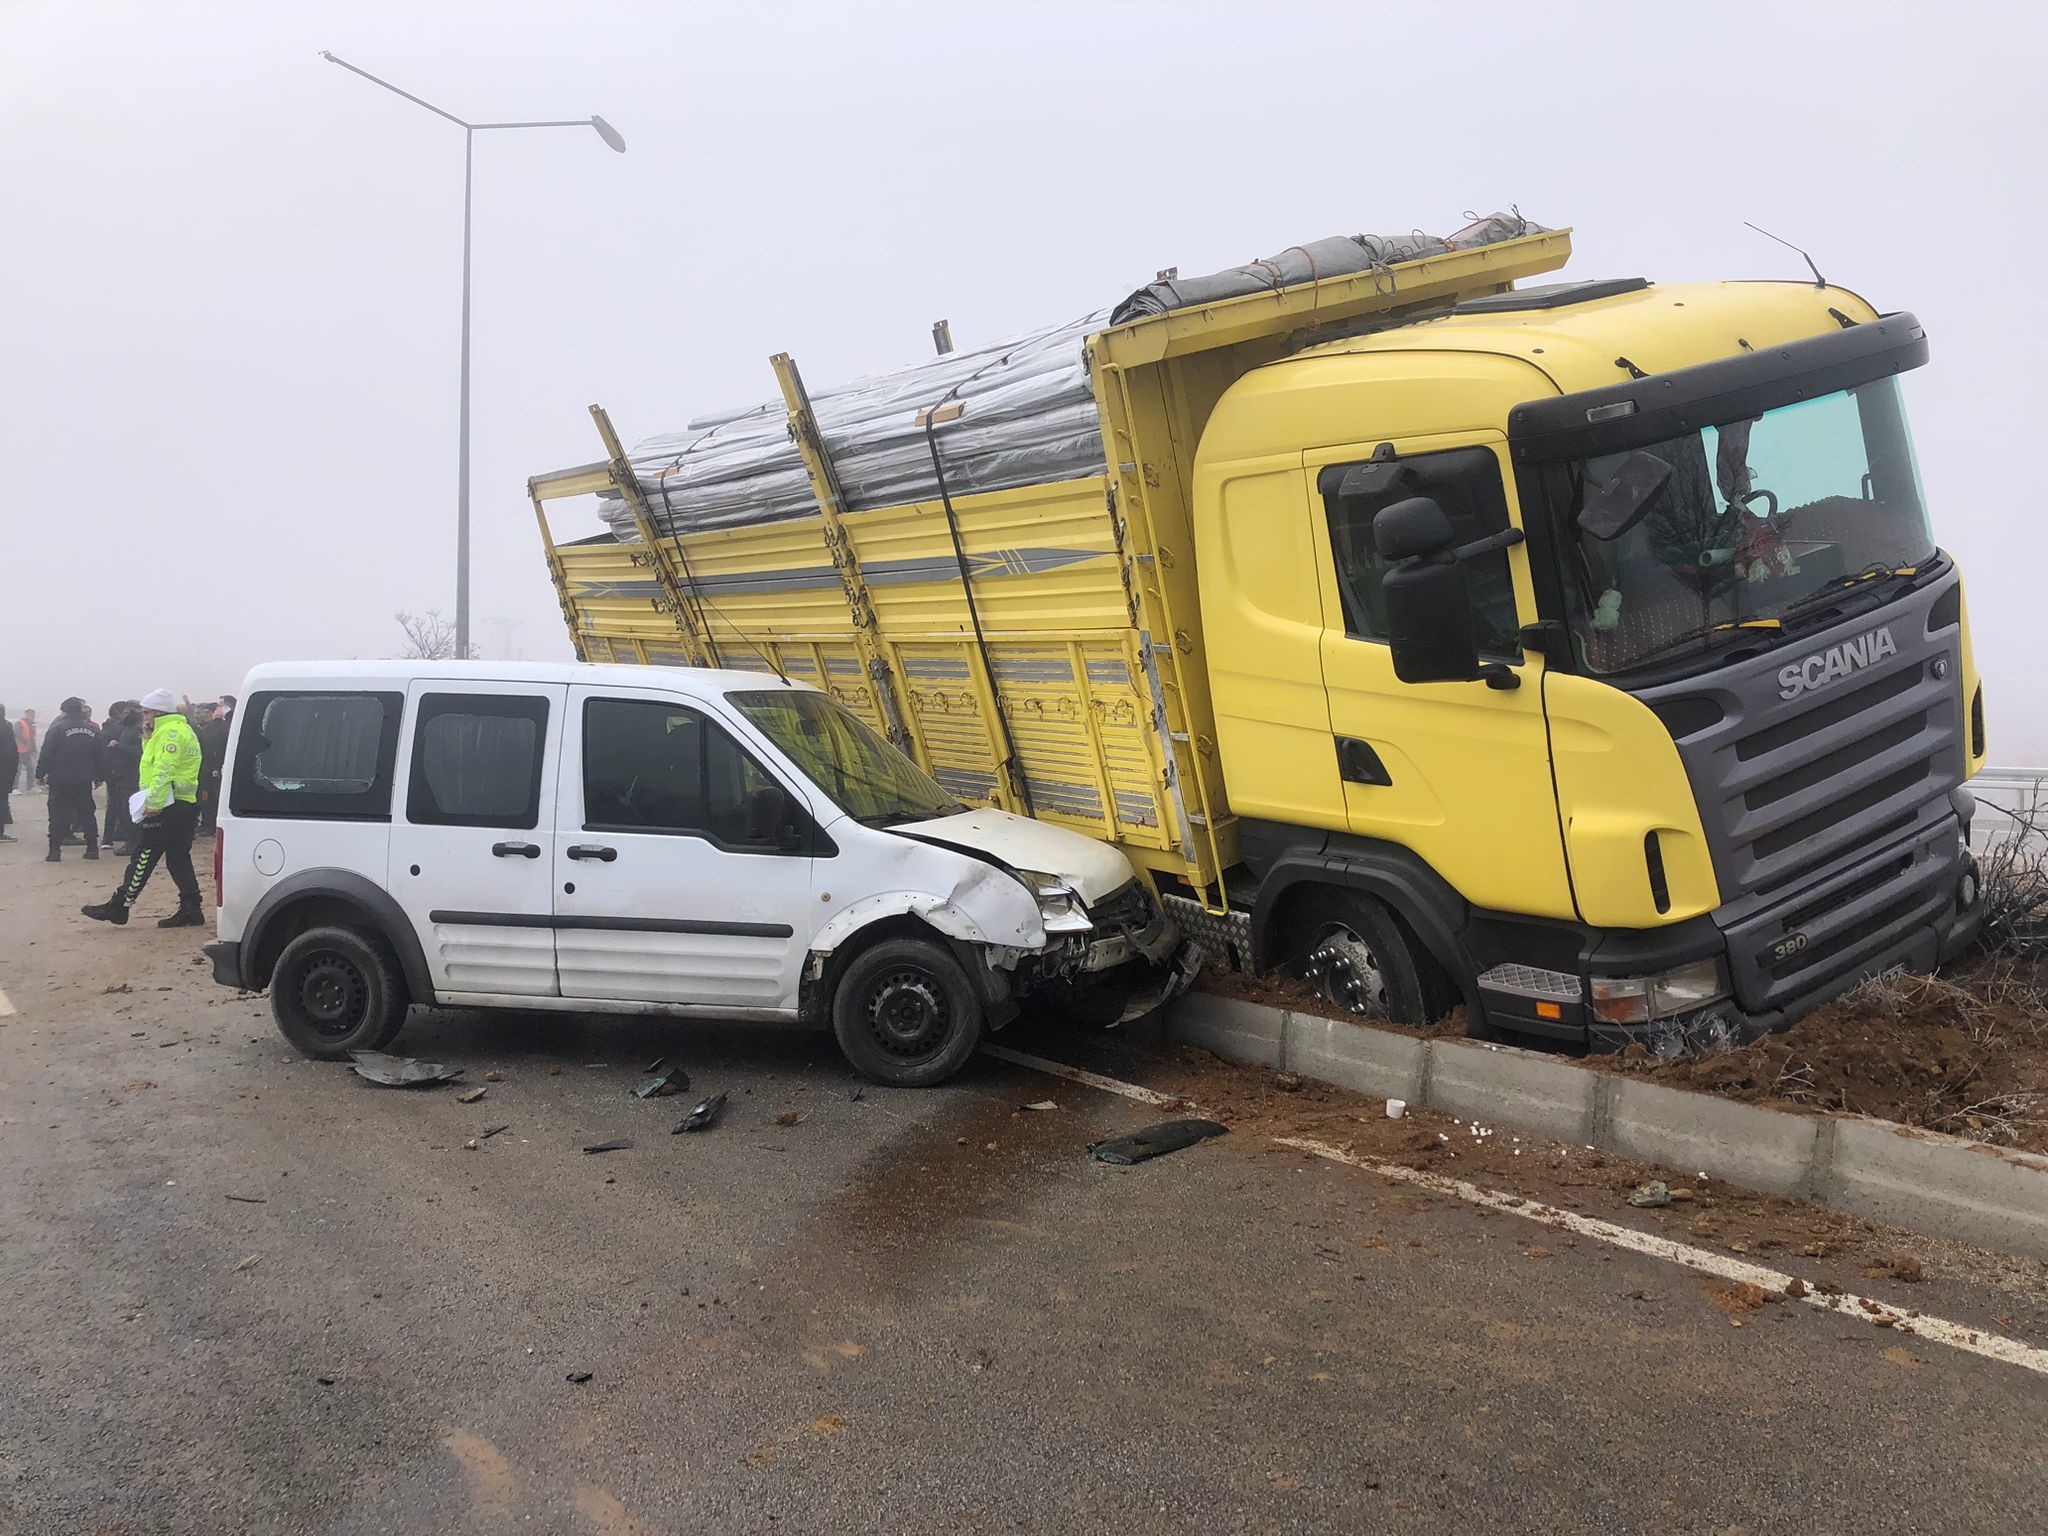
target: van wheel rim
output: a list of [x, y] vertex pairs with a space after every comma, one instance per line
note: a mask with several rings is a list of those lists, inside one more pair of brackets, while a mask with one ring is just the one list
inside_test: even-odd
[[1328, 925], [1317, 933], [1301, 972], [1330, 1001], [1357, 1014], [1385, 1018], [1390, 1017], [1387, 979], [1384, 965], [1369, 943], [1345, 924]]
[[301, 1010], [316, 1030], [327, 1035], [345, 1035], [358, 1026], [367, 1011], [369, 988], [362, 971], [347, 958], [336, 953], [316, 957], [303, 971], [297, 991]]
[[907, 969], [888, 973], [870, 989], [866, 1013], [871, 1038], [891, 1055], [907, 1059], [930, 1055], [942, 1045], [950, 1032], [951, 1020], [942, 989], [924, 971]]

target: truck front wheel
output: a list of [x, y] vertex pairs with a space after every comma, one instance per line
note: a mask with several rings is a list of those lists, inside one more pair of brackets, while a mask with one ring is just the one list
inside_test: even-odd
[[869, 1080], [889, 1086], [918, 1087], [934, 1085], [952, 1076], [975, 1051], [984, 1030], [984, 1009], [959, 961], [939, 945], [921, 938], [885, 939], [854, 957], [840, 977], [832, 1000], [834, 1033], [847, 1060]]
[[1331, 889], [1304, 898], [1291, 925], [1295, 968], [1329, 1000], [1364, 1017], [1410, 1026], [1423, 1026], [1444, 1017], [1459, 1000], [1449, 977], [1382, 902], [1358, 892]]

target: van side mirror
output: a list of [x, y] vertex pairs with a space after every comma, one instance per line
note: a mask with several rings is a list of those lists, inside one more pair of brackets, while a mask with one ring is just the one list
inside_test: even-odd
[[1520, 683], [1515, 673], [1498, 663], [1482, 663], [1462, 561], [1519, 541], [1519, 529], [1462, 547], [1454, 547], [1455, 531], [1438, 503], [1423, 496], [1392, 503], [1374, 516], [1374, 543], [1382, 559], [1400, 562], [1382, 576], [1382, 590], [1388, 638], [1397, 678], [1404, 683], [1485, 680], [1491, 688], [1514, 688]]
[[798, 851], [802, 844], [802, 834], [789, 797], [779, 786], [762, 786], [750, 792], [747, 799], [746, 838], [750, 844], [775, 847], [784, 852]]

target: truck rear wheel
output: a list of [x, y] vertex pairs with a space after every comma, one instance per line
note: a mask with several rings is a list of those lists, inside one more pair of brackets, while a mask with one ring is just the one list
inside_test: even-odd
[[972, 1055], [983, 1034], [984, 1010], [969, 979], [953, 956], [936, 943], [916, 938], [885, 939], [856, 955], [839, 978], [832, 1002], [835, 1037], [849, 1062], [868, 1079], [889, 1086], [918, 1087], [934, 1085], [952, 1076]]
[[1313, 894], [1302, 903], [1292, 924], [1297, 969], [1331, 1001], [1362, 1016], [1415, 1027], [1432, 1023], [1449, 1013], [1459, 999], [1449, 977], [1385, 904], [1360, 892], [1334, 890]]

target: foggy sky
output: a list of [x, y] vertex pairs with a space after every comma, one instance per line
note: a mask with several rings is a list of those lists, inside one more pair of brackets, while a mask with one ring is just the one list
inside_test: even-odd
[[1742, 227], [1748, 218], [1811, 249], [1829, 279], [1926, 322], [1934, 360], [1905, 384], [1939, 540], [1963, 561], [1997, 764], [2048, 765], [2048, 724], [2025, 640], [2048, 547], [2031, 472], [2048, 393], [2032, 360], [2040, 278], [2021, 264], [2048, 232], [2041, 201], [2043, 11], [2039, 6], [1370, 4], [733, 5], [0, 0], [0, 702], [50, 717], [59, 698], [229, 691], [260, 660], [392, 654], [397, 608], [452, 610], [462, 133], [316, 57], [324, 47], [471, 120], [606, 116], [629, 140], [621, 158], [584, 130], [478, 136], [473, 473], [475, 641], [490, 655], [569, 656], [523, 484], [528, 474], [600, 456], [584, 407], [602, 401], [630, 443], [704, 411], [773, 397], [769, 353], [792, 350], [813, 387], [923, 356], [940, 315], [964, 344], [1086, 312], [1172, 266], [1206, 271], [1330, 233], [1452, 226], [1498, 206], [1576, 230], [1574, 276], [1803, 277], [1799, 259]]

